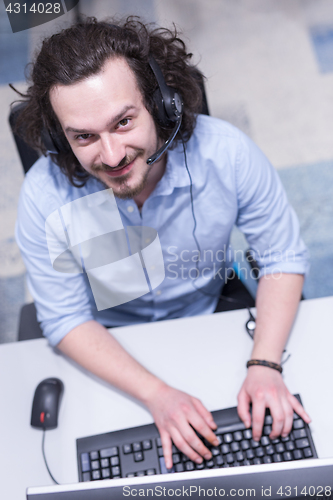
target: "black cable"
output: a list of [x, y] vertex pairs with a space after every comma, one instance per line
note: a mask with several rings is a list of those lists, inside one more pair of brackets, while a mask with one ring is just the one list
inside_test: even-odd
[[[182, 142], [184, 155], [185, 165], [190, 181], [190, 191], [191, 207], [194, 224], [192, 234], [196, 244], [199, 253], [199, 257], [196, 262], [197, 276], [192, 282], [195, 289], [206, 296], [215, 297], [215, 295], [206, 292], [196, 286], [195, 282], [199, 277], [199, 263], [201, 255], [201, 249], [195, 233], [197, 227], [197, 223], [194, 210], [193, 187], [192, 178], [188, 167], [186, 150], [185, 143], [181, 131], [179, 131]], [[246, 323], [245, 327], [248, 334], [253, 341], [254, 336], [255, 326], [256, 319], [252, 313], [250, 308], [244, 301], [230, 297], [227, 297], [220, 293], [219, 299], [232, 303], [240, 304], [241, 305], [248, 310], [249, 315], [249, 319]], [[283, 364], [290, 358], [291, 354], [288, 354], [285, 360], [281, 361], [281, 365]], [[286, 349], [282, 352], [286, 354]], [[254, 325], [250, 324], [254, 322]]]
[[55, 479], [52, 474], [48, 466], [45, 454], [44, 444], [45, 442], [45, 429], [43, 429], [42, 446], [42, 452], [45, 464], [48, 472], [50, 476], [54, 482], [55, 483], [59, 485], [59, 484]]
[[[199, 253], [199, 257], [196, 262], [197, 276], [192, 282], [195, 289], [206, 296], [215, 297], [215, 295], [206, 292], [196, 286], [195, 282], [198, 278], [200, 273], [199, 271], [198, 264], [200, 260], [201, 252], [201, 248], [197, 239], [195, 232], [197, 227], [197, 223], [194, 210], [193, 189], [193, 184], [191, 175], [188, 167], [186, 150], [185, 143], [182, 134], [180, 130], [180, 135], [182, 141], [185, 165], [190, 181], [190, 194], [192, 215], [194, 223], [192, 234], [196, 244]], [[236, 303], [241, 305], [248, 310], [250, 317], [249, 321], [256, 321], [249, 307], [246, 303], [241, 300], [229, 297], [227, 297], [220, 293], [219, 299], [232, 303]], [[253, 340], [253, 335], [250, 334], [248, 328], [246, 328], [249, 335]]]

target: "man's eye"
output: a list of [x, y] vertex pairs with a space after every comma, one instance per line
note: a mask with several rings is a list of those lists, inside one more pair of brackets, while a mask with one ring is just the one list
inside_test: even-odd
[[125, 127], [127, 124], [128, 126], [128, 124], [130, 120], [127, 118], [123, 118], [125, 119], [120, 120], [118, 124], [121, 127]]
[[75, 139], [79, 139], [80, 141], [80, 139], [85, 140], [89, 139], [91, 136], [91, 134], [87, 134], [89, 133], [85, 134], [82, 134], [75, 136]]

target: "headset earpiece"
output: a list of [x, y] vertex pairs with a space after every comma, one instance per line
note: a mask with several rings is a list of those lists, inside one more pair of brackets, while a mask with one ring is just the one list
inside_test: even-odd
[[158, 64], [151, 54], [149, 57], [149, 64], [154, 74], [158, 84], [158, 87], [154, 93], [154, 100], [157, 110], [157, 118], [161, 125], [167, 127], [173, 126], [182, 116], [183, 108], [182, 100], [178, 92], [173, 88], [167, 85], [161, 70]]

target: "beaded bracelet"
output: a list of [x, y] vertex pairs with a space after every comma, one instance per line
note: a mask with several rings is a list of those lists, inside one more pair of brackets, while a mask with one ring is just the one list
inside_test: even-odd
[[279, 373], [282, 373], [283, 370], [281, 365], [276, 363], [264, 360], [262, 360], [252, 359], [247, 362], [246, 366], [248, 369], [251, 365], [252, 366], [258, 365], [268, 367], [273, 369], [279, 371]]

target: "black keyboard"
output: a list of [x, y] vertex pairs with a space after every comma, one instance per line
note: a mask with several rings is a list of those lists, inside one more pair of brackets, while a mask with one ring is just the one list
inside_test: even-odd
[[[204, 440], [207, 447], [211, 450], [212, 456], [211, 460], [204, 460], [202, 464], [197, 464], [193, 462], [173, 445], [172, 451], [173, 467], [170, 471], [166, 469], [161, 442], [158, 431], [155, 425], [151, 424], [84, 438], [77, 439], [77, 451], [79, 475], [79, 481], [85, 481], [131, 477], [216, 468], [220, 468], [288, 461], [312, 458], [318, 458], [314, 445], [309, 427], [298, 415], [294, 414], [293, 427], [291, 432], [286, 438], [280, 437], [271, 441], [269, 437], [272, 427], [272, 417], [267, 409], [262, 436], [259, 442], [253, 441], [251, 428], [247, 429], [239, 418], [235, 407], [212, 412], [213, 417], [218, 427], [215, 433], [221, 443], [215, 448]], [[300, 402], [300, 396], [296, 395]]]

